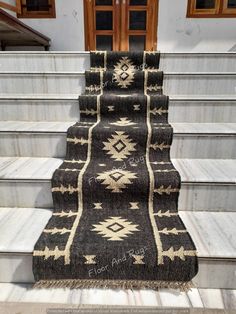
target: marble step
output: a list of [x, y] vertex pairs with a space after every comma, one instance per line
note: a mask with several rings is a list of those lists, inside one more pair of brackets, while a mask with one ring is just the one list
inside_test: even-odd
[[[82, 306], [86, 310], [90, 309], [91, 313], [93, 308], [95, 314], [99, 314], [99, 308], [103, 314], [107, 313], [102, 306], [106, 306], [111, 314], [118, 306], [122, 314], [121, 305], [124, 310], [128, 310], [132, 313], [143, 310], [143, 313], [149, 314], [166, 309], [166, 313], [171, 313], [169, 308], [174, 308], [175, 313], [185, 314], [190, 312], [183, 312], [183, 309], [187, 310], [198, 309], [194, 314], [216, 314], [216, 312], [206, 312], [206, 309], [220, 310], [235, 310], [236, 306], [236, 290], [224, 289], [202, 289], [194, 288], [186, 293], [164, 289], [158, 291], [148, 290], [133, 290], [91, 289], [75, 289], [71, 290], [67, 289], [33, 289], [32, 284], [0, 283], [0, 312], [2, 307], [6, 306], [9, 311], [9, 306], [17, 308], [14, 313], [20, 312], [26, 314], [46, 314], [46, 309], [43, 313], [44, 306], [50, 309], [54, 307], [59, 308], [74, 306]], [[36, 312], [38, 306], [40, 311]], [[30, 312], [25, 312], [26, 308]]]
[[[49, 122], [1, 121], [0, 126], [0, 156], [43, 157], [56, 157], [63, 158], [66, 154], [66, 132], [69, 126], [73, 125], [73, 122], [58, 122], [60, 121]], [[227, 159], [236, 158], [236, 151], [234, 147], [236, 136], [236, 123], [173, 123], [174, 133], [173, 143], [171, 149], [171, 156], [174, 158], [192, 158]]]
[[[194, 288], [186, 293], [164, 289], [158, 291], [148, 290], [137, 290], [85, 289], [76, 289], [72, 290], [66, 289], [34, 290], [31, 284], [0, 283], [0, 289], [1, 293], [0, 300], [0, 310], [6, 307], [5, 314], [18, 312], [26, 314], [49, 314], [46, 309], [60, 309], [73, 307], [75, 311], [79, 306], [83, 306], [84, 311], [91, 313], [117, 313], [117, 306], [119, 306], [120, 313], [125, 313], [128, 311], [131, 313], [138, 313], [135, 311], [141, 311], [146, 314], [157, 313], [171, 313], [182, 314], [187, 313], [198, 314], [225, 314], [225, 310], [232, 314], [236, 307], [236, 291], [227, 289], [200, 289]], [[11, 309], [16, 311], [7, 312]], [[174, 312], [170, 312], [173, 308]], [[65, 312], [56, 313], [61, 314]]]
[[[11, 72], [0, 72], [0, 94], [17, 94], [21, 93], [26, 94], [67, 94], [81, 94], [85, 88], [84, 72]], [[235, 96], [236, 72], [219, 72], [215, 73], [211, 72], [165, 72], [163, 89], [165, 94], [170, 96], [175, 95], [220, 95]]]
[[[16, 94], [14, 95], [0, 95], [0, 116], [2, 121], [75, 121], [79, 119], [79, 110], [78, 95], [76, 94], [55, 95], [35, 94]], [[190, 123], [229, 123], [236, 122], [236, 97], [234, 96], [226, 97], [228, 96], [219, 97], [211, 96], [177, 96], [173, 95], [170, 99], [169, 108], [169, 121], [172, 123], [179, 123], [183, 122]]]
[[[78, 71], [83, 71], [90, 68], [89, 52], [81, 51], [76, 52], [4, 52], [0, 52], [0, 63], [2, 71]], [[177, 71], [181, 72], [190, 71], [196, 72], [201, 71], [216, 72], [229, 72], [236, 71], [236, 52], [210, 53], [191, 53], [186, 52], [180, 53], [167, 53], [161, 53], [160, 68], [164, 71]]]
[[[173, 163], [180, 173], [182, 180], [182, 184], [179, 201], [179, 209], [185, 211], [236, 211], [235, 192], [236, 194], [236, 164], [235, 160], [207, 159], [173, 159]], [[0, 160], [0, 207], [23, 207], [52, 208], [51, 183], [51, 178], [54, 171], [62, 162], [62, 159], [53, 158], [3, 157]]]
[[[197, 288], [211, 288], [236, 289], [235, 271], [236, 263], [236, 231], [235, 227], [236, 221], [236, 213], [230, 212], [226, 213], [208, 212], [179, 212], [196, 245], [199, 258], [199, 274], [193, 279]], [[50, 209], [32, 208], [0, 208], [0, 225], [2, 232], [0, 239], [0, 269], [2, 270], [0, 274], [0, 282], [22, 282], [29, 283], [34, 282], [32, 270], [32, 254], [34, 246], [38, 238], [50, 217], [52, 212]]]

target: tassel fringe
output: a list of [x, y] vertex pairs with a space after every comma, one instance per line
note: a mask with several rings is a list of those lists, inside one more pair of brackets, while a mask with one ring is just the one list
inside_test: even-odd
[[34, 284], [34, 288], [40, 289], [43, 288], [64, 288], [77, 289], [96, 288], [129, 289], [150, 289], [157, 290], [162, 288], [175, 289], [185, 292], [189, 290], [194, 287], [193, 283], [191, 281], [185, 282], [180, 282], [156, 281], [134, 280], [104, 280], [82, 279], [66, 279], [64, 280], [40, 280]]

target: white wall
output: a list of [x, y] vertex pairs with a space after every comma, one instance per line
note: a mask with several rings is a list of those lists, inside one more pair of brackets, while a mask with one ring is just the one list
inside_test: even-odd
[[163, 52], [191, 51], [202, 52], [236, 51], [236, 18], [186, 18], [187, 6], [187, 0], [159, 0], [159, 10], [158, 33], [158, 49]]
[[[187, 51], [206, 52], [229, 51], [236, 51], [236, 18], [186, 18], [187, 6], [187, 0], [159, 0], [158, 36], [158, 49], [164, 52], [176, 52]], [[56, 19], [20, 19], [25, 23], [46, 35], [52, 39], [51, 50], [78, 50], [84, 50], [84, 23], [83, 0], [56, 0]], [[12, 4], [13, 0], [7, 0]]]
[[83, 4], [83, 0], [56, 0], [56, 19], [21, 19], [22, 22], [28, 25], [37, 30], [43, 34], [49, 37], [52, 41], [50, 50], [62, 50], [60, 51], [69, 50], [84, 50], [84, 19]]

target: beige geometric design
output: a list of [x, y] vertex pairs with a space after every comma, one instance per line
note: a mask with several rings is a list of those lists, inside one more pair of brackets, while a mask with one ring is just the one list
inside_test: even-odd
[[51, 250], [46, 246], [44, 250], [40, 251], [34, 251], [33, 254], [35, 256], [40, 256], [44, 257], [44, 260], [46, 260], [50, 257], [53, 257], [55, 261], [56, 260], [63, 256], [63, 257], [65, 256], [65, 252], [64, 250], [62, 251], [58, 249], [58, 246], [56, 246], [54, 250]]
[[140, 111], [140, 105], [138, 104], [134, 105], [133, 106], [134, 111]]
[[83, 257], [87, 260], [83, 263], [86, 264], [96, 264], [96, 261], [94, 260], [96, 256], [97, 255], [83, 255]]
[[188, 256], [196, 256], [197, 254], [196, 250], [185, 250], [183, 246], [181, 246], [179, 250], [175, 251], [173, 247], [170, 247], [167, 251], [163, 251], [162, 254], [162, 256], [167, 257], [171, 259], [173, 262], [175, 257], [179, 257], [181, 260], [185, 261], [185, 257]]
[[102, 209], [102, 203], [93, 203], [94, 205], [94, 209]]
[[129, 179], [135, 179], [137, 178], [136, 174], [126, 170], [117, 169], [113, 169], [113, 170], [102, 172], [104, 173], [98, 173], [98, 175], [97, 179], [102, 181], [101, 184], [106, 185], [107, 185], [106, 189], [112, 190], [113, 193], [122, 193], [121, 189], [125, 189], [127, 184], [133, 184], [133, 182]]
[[62, 235], [66, 233], [70, 233], [70, 229], [65, 228], [59, 229], [55, 227], [52, 229], [44, 229], [43, 232], [45, 233], [56, 234], [58, 233]]
[[160, 170], [154, 170], [155, 173], [163, 173], [161, 172], [166, 173], [173, 172], [177, 172], [177, 170], [175, 169], [160, 169], [162, 170], [158, 169]]
[[158, 108], [154, 108], [153, 110], [150, 110], [150, 114], [151, 112], [154, 116], [155, 115], [157, 114], [161, 116], [162, 114], [167, 113], [168, 113], [168, 110], [164, 110], [161, 106], [160, 108], [156, 109]]
[[154, 144], [150, 144], [150, 148], [154, 148], [152, 149], [156, 150], [158, 149], [162, 151], [165, 149], [170, 148], [170, 145], [168, 145], [163, 142], [160, 144], [157, 143], [157, 142]]
[[132, 61], [127, 57], [122, 57], [118, 63], [114, 66], [114, 71], [113, 78], [116, 83], [122, 88], [128, 88], [129, 84], [130, 86], [134, 79], [135, 70], [135, 66], [134, 66]]
[[74, 159], [70, 160], [64, 160], [64, 162], [69, 163], [75, 163], [82, 164], [86, 162], [82, 160], [77, 160]]
[[178, 213], [171, 213], [169, 210], [165, 212], [163, 212], [160, 210], [159, 209], [158, 213], [154, 213], [153, 215], [155, 216], [162, 217], [167, 217], [178, 216]]
[[80, 138], [75, 137], [73, 138], [69, 138], [68, 136], [67, 141], [67, 142], [71, 142], [75, 144], [80, 144], [82, 145], [87, 144], [90, 142], [82, 137]]
[[154, 161], [156, 162], [149, 162], [152, 164], [156, 165], [161, 164], [162, 165], [167, 164], [171, 164], [171, 162], [166, 162], [162, 161], [160, 162]]
[[136, 260], [132, 263], [135, 264], [145, 264], [143, 261], [144, 255], [132, 255], [132, 257]]
[[178, 235], [180, 233], [185, 233], [188, 231], [184, 230], [178, 230], [175, 228], [170, 229], [164, 228], [163, 230], [159, 230], [159, 234], [160, 233], [167, 235]]
[[87, 108], [84, 110], [80, 110], [80, 114], [81, 113], [88, 115], [92, 115], [92, 116], [97, 114], [97, 111], [93, 109], [89, 109]]
[[111, 217], [103, 221], [98, 224], [92, 226], [96, 228], [91, 229], [91, 231], [94, 231], [106, 238], [109, 238], [106, 240], [111, 241], [123, 241], [128, 235], [133, 234], [134, 231], [139, 231], [138, 226], [133, 224], [129, 221], [126, 220], [128, 219], [124, 219], [121, 217]]
[[60, 187], [55, 187], [51, 189], [53, 193], [54, 192], [59, 192], [63, 194], [67, 192], [69, 192], [69, 194], [71, 194], [79, 191], [79, 189], [78, 188], [74, 188], [74, 187], [70, 185], [67, 187], [66, 187], [61, 184]]
[[97, 92], [101, 91], [101, 86], [99, 85], [92, 85], [85, 87], [85, 90], [89, 92]]
[[117, 161], [121, 161], [131, 155], [131, 152], [136, 151], [135, 147], [137, 143], [132, 143], [132, 139], [130, 139], [128, 135], [125, 135], [125, 133], [120, 131], [115, 131], [116, 134], [111, 134], [112, 138], [108, 138], [108, 142], [103, 142], [104, 146], [103, 150], [107, 151], [107, 155], [111, 155], [111, 158], [115, 159]]
[[147, 91], [157, 91], [162, 90], [162, 86], [160, 86], [156, 84], [152, 84], [148, 86], [147, 87]]
[[129, 202], [130, 205], [130, 209], [139, 209], [139, 202]]
[[65, 217], [69, 218], [70, 217], [75, 216], [78, 214], [75, 212], [71, 212], [73, 211], [65, 212], [64, 211], [57, 213], [53, 213], [53, 217], [54, 216], [61, 218]]
[[80, 169], [72, 168], [74, 169], [66, 168], [60, 168], [57, 170], [68, 172], [77, 172], [75, 171], [79, 172], [82, 170]]
[[170, 195], [170, 193], [174, 193], [179, 192], [179, 189], [175, 188], [171, 188], [173, 187], [170, 185], [167, 187], [165, 188], [162, 184], [159, 188], [154, 190], [154, 193], [158, 193], [160, 195], [164, 194], [164, 193], [168, 195]]
[[132, 120], [128, 120], [128, 118], [126, 117], [121, 117], [123, 118], [118, 118], [120, 119], [113, 123], [109, 123], [112, 125], [121, 126], [129, 126], [137, 124], [137, 123], [132, 122]]
[[110, 112], [114, 111], [114, 106], [108, 106], [108, 111]]

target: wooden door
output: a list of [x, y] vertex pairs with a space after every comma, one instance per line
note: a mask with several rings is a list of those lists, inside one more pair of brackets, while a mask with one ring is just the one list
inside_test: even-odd
[[157, 30], [158, 0], [84, 0], [85, 26], [85, 42], [86, 50], [111, 50], [121, 51], [156, 50], [157, 40]]

